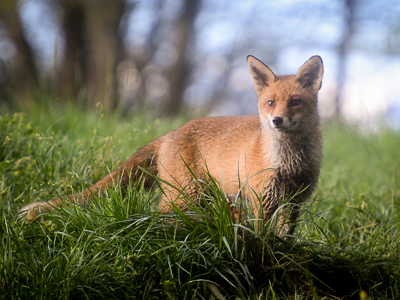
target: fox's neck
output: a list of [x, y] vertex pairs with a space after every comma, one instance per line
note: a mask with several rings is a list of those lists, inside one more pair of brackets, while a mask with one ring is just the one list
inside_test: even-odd
[[321, 133], [319, 124], [317, 124], [311, 132], [304, 133], [282, 132], [274, 132], [270, 133], [270, 143], [269, 156], [273, 167], [281, 172], [288, 174], [299, 175], [305, 171], [313, 169], [321, 163], [321, 150], [322, 144]]

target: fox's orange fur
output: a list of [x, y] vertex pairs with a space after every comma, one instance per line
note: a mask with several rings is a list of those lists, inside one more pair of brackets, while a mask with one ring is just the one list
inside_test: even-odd
[[[317, 103], [317, 93], [321, 86], [323, 73], [323, 65], [320, 56], [313, 56], [301, 67], [296, 75], [277, 76], [264, 64], [252, 56], [248, 56], [247, 61], [252, 80], [259, 98], [258, 103], [259, 115], [238, 117], [220, 117], [196, 119], [177, 129], [153, 141], [140, 149], [122, 165], [91, 187], [80, 193], [66, 197], [70, 201], [85, 202], [89, 196], [116, 184], [127, 185], [130, 178], [134, 181], [144, 174], [146, 186], [151, 186], [154, 181], [153, 177], [142, 173], [140, 166], [162, 179], [196, 197], [193, 179], [188, 167], [193, 171], [196, 178], [204, 178], [206, 171], [220, 182], [226, 195], [237, 195], [241, 185], [245, 184], [247, 188], [240, 191], [249, 194], [262, 195], [263, 216], [258, 216], [258, 207], [254, 206], [256, 216], [267, 221], [277, 208], [284, 194], [295, 194], [304, 189], [294, 200], [298, 203], [304, 202], [312, 193], [316, 186], [318, 180], [322, 155], [322, 143]], [[40, 202], [30, 204], [22, 209], [28, 213], [27, 219], [32, 220], [42, 211], [50, 210], [65, 203], [64, 199], [55, 199], [46, 203]], [[175, 190], [164, 184], [164, 194], [160, 203], [160, 210], [169, 211], [169, 204], [172, 200], [179, 205], [184, 205]], [[291, 216], [292, 221], [298, 216], [296, 211]]]

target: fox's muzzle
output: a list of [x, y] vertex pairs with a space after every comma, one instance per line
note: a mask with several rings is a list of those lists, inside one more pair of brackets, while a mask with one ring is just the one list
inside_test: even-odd
[[273, 117], [272, 122], [275, 126], [280, 126], [283, 122], [284, 121], [283, 118], [279, 117]]

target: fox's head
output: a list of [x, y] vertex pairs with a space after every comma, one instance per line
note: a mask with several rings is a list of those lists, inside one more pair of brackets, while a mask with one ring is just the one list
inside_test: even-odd
[[319, 119], [317, 105], [317, 92], [321, 88], [323, 73], [323, 64], [322, 59], [318, 56], [313, 56], [301, 67], [296, 75], [276, 76], [266, 65], [256, 58], [252, 56], [247, 56], [247, 62], [251, 77], [254, 84], [255, 90], [259, 97], [258, 104], [261, 124], [267, 129], [276, 132], [307, 132], [307, 129], [319, 125]]

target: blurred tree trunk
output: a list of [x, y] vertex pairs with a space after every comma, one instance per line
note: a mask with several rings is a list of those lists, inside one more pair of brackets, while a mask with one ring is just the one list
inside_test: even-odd
[[60, 3], [63, 11], [63, 17], [61, 26], [64, 33], [65, 43], [65, 51], [62, 63], [59, 70], [58, 75], [56, 79], [58, 82], [57, 86], [58, 92], [62, 99], [66, 100], [70, 97], [76, 97], [78, 93], [84, 86], [84, 82], [86, 66], [85, 66], [88, 54], [86, 49], [85, 34], [86, 27], [85, 20], [85, 9], [82, 1], [69, 1], [65, 0]]
[[184, 92], [189, 81], [191, 72], [190, 60], [188, 56], [187, 51], [193, 41], [192, 40], [194, 29], [194, 22], [200, 8], [201, 0], [184, 0], [183, 7], [173, 29], [173, 33], [172, 43], [171, 43], [177, 52], [177, 61], [167, 71], [165, 75], [169, 83], [169, 93], [166, 99], [163, 111], [163, 114], [170, 116], [178, 115], [182, 108]]
[[132, 96], [131, 102], [128, 106], [136, 105], [140, 107], [144, 104], [147, 97], [147, 93], [145, 83], [147, 78], [149, 74], [145, 74], [144, 70], [148, 66], [154, 61], [154, 57], [158, 48], [159, 44], [160, 32], [160, 28], [165, 25], [165, 21], [163, 17], [163, 8], [165, 4], [164, 0], [158, 0], [154, 2], [153, 11], [153, 15], [154, 21], [152, 25], [148, 35], [146, 37], [146, 41], [144, 44], [143, 50], [134, 53], [132, 58], [135, 64], [135, 68], [140, 76], [140, 82], [137, 89]]
[[20, 18], [18, 1], [12, 0], [0, 0], [0, 18], [3, 22], [8, 37], [14, 44], [16, 51], [12, 59], [8, 80], [12, 82], [12, 86], [18, 97], [23, 99], [30, 95], [29, 90], [31, 86], [37, 86], [39, 83], [39, 77], [37, 68], [34, 57], [34, 53], [26, 38]]
[[351, 41], [355, 30], [355, 14], [357, 2], [356, 0], [344, 0], [345, 9], [344, 14], [344, 24], [341, 39], [338, 46], [337, 51], [338, 55], [337, 86], [337, 90], [335, 100], [335, 105], [336, 115], [339, 119], [341, 115], [341, 110], [343, 94], [343, 90], [344, 84], [346, 77], [346, 70], [348, 54], [350, 46]]
[[121, 0], [61, 0], [60, 4], [64, 14], [62, 26], [65, 34], [65, 57], [60, 69], [59, 78], [59, 89], [64, 97], [69, 95], [86, 104], [90, 107], [101, 101], [105, 110], [109, 111], [114, 109], [118, 106], [119, 96], [118, 84], [116, 75], [117, 67], [124, 55], [122, 39], [118, 29], [125, 10], [125, 1]]
[[123, 45], [121, 37], [118, 30], [120, 22], [124, 12], [125, 1], [121, 0], [87, 0], [87, 36], [89, 56], [87, 62], [86, 83], [88, 91], [88, 95], [94, 104], [101, 100], [106, 110], [114, 110], [118, 105], [119, 95], [119, 91], [116, 72], [118, 65], [123, 60]]

